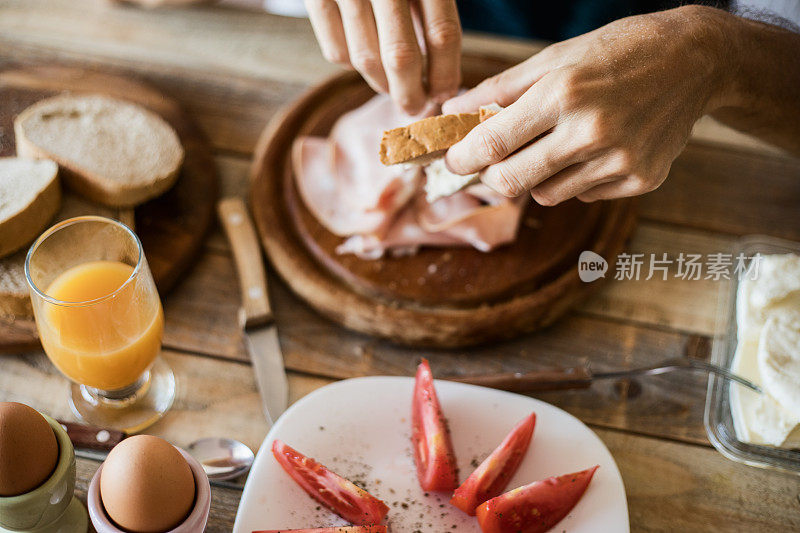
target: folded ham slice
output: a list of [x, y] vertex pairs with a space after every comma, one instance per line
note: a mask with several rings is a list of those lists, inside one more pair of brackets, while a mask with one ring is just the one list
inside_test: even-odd
[[[413, 117], [399, 110], [388, 96], [379, 95], [374, 97], [361, 106], [341, 116], [333, 126], [329, 138], [333, 155], [334, 167], [339, 179], [348, 184], [348, 201], [354, 208], [367, 210], [372, 209], [396, 210], [407, 202], [419, 187], [420, 174], [419, 168], [408, 168], [402, 165], [389, 166], [381, 165], [375, 151], [380, 142], [384, 125], [393, 127], [436, 114], [437, 108], [432, 105], [427, 106], [420, 115]], [[387, 200], [387, 191], [392, 191], [391, 195]]]
[[355, 235], [349, 238], [336, 249], [337, 253], [342, 254], [352, 253], [363, 259], [377, 259], [385, 255], [388, 250], [393, 256], [410, 255], [416, 253], [421, 246], [441, 247], [466, 246], [468, 243], [445, 232], [427, 232], [417, 221], [416, 202], [412, 202], [401, 211], [389, 229], [385, 236], [380, 238], [374, 235]]
[[520, 219], [524, 210], [526, 198], [509, 199], [500, 195], [484, 185], [473, 185], [464, 190], [430, 203], [420, 197], [417, 201], [417, 216], [420, 226], [427, 232], [444, 234], [467, 243], [482, 252], [488, 252], [500, 245], [512, 242], [516, 239]]
[[[428, 202], [422, 189], [424, 180], [422, 166], [382, 165], [376, 152], [383, 131], [406, 124], [415, 119], [397, 110], [388, 96], [379, 94], [358, 108], [342, 116], [333, 127], [329, 138], [303, 137], [296, 139], [292, 151], [292, 160], [297, 188], [306, 206], [325, 228], [338, 236], [349, 237], [336, 249], [339, 254], [354, 254], [365, 259], [378, 259], [388, 252], [394, 255], [415, 253], [422, 246], [442, 247], [471, 246], [485, 252], [515, 240], [525, 203], [525, 199], [507, 199], [482, 184], [472, 185], [452, 195]], [[433, 115], [439, 110], [430, 105], [419, 118]]]
[[325, 137], [300, 137], [295, 142], [292, 149], [292, 157], [294, 172], [299, 193], [307, 207], [320, 223], [333, 233], [340, 236], [348, 236], [360, 233], [383, 234], [392, 220], [392, 213], [386, 210], [377, 209], [367, 210], [354, 208], [350, 201], [352, 196], [349, 180], [343, 178], [332, 169], [330, 143]]

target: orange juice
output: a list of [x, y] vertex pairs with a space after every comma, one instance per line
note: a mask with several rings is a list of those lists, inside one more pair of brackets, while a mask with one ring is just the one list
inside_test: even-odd
[[133, 384], [147, 370], [159, 353], [163, 331], [163, 313], [157, 295], [137, 276], [131, 278], [133, 267], [124, 263], [113, 261], [93, 261], [72, 267], [59, 275], [45, 291], [47, 295], [66, 304], [49, 304], [44, 310], [39, 326], [41, 342], [50, 359], [62, 373], [78, 383], [106, 391], [119, 390]]

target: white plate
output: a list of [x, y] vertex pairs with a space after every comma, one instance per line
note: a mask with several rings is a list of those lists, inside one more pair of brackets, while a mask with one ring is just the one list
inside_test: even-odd
[[[276, 423], [262, 443], [243, 493], [233, 533], [250, 533], [255, 530], [327, 527], [346, 524], [339, 517], [321, 507], [290, 479], [273, 458], [270, 445], [277, 438], [365, 488], [390, 506], [388, 521], [392, 533], [480, 532], [477, 522], [448, 503], [450, 494], [424, 493], [418, 484], [410, 446], [410, 407], [414, 382], [412, 378], [394, 377], [369, 377], [340, 381], [319, 389], [295, 403]], [[599, 468], [582, 500], [554, 531], [620, 533], [629, 532], [626, 497], [622, 479], [613, 458], [599, 438], [577, 418], [554, 406], [528, 397], [480, 387], [436, 380], [436, 388], [443, 410], [449, 421], [462, 481], [498, 445], [516, 423], [533, 411], [537, 417], [533, 440], [525, 458], [509, 485], [509, 489], [551, 476], [574, 472], [599, 464]]]

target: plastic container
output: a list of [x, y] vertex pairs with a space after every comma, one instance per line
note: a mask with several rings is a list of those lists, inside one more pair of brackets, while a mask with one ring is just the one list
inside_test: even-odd
[[[752, 444], [738, 440], [735, 430], [730, 399], [730, 386], [740, 386], [711, 374], [709, 380], [704, 419], [705, 427], [709, 439], [716, 449], [729, 459], [742, 463], [763, 468], [780, 470], [800, 474], [800, 451]], [[736, 297], [739, 286], [739, 278], [732, 275], [729, 282], [720, 284], [718, 303], [717, 325], [712, 349], [711, 362], [731, 370], [737, 343]], [[763, 255], [792, 253], [800, 255], [800, 243], [764, 236], [755, 235], [744, 237], [737, 241], [732, 251], [734, 262], [740, 253], [749, 258], [759, 254]]]

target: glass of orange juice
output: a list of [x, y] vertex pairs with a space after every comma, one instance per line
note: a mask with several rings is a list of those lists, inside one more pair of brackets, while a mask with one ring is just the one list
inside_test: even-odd
[[114, 220], [96, 216], [85, 216], [66, 220], [51, 227], [36, 240], [27, 254], [25, 271], [40, 339], [45, 352], [56, 367], [72, 381], [70, 403], [74, 414], [89, 424], [132, 432], [139, 431], [156, 421], [171, 407], [175, 394], [175, 378], [169, 366], [159, 357], [164, 325], [161, 303], [139, 239], [127, 226]]

